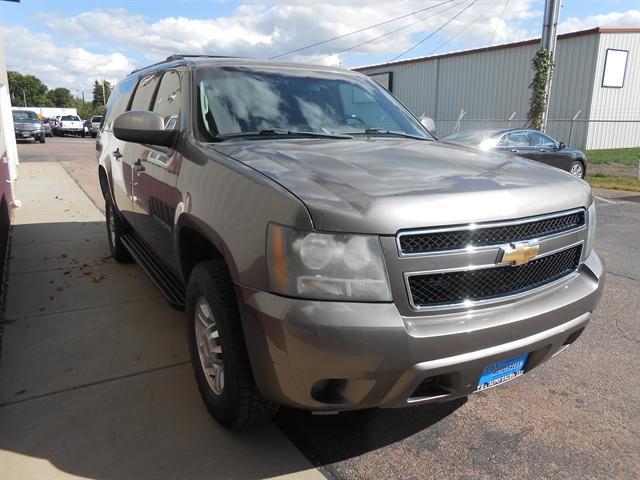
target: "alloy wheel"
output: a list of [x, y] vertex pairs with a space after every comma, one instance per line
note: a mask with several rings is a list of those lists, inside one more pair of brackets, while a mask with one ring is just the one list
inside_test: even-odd
[[575, 176], [579, 178], [583, 178], [583, 168], [581, 163], [579, 162], [575, 162], [571, 167], [570, 173]]
[[196, 301], [195, 316], [195, 336], [200, 362], [208, 384], [212, 391], [217, 395], [222, 395], [224, 388], [224, 367], [222, 351], [222, 347], [220, 342], [219, 331], [211, 307], [206, 299], [202, 296]]

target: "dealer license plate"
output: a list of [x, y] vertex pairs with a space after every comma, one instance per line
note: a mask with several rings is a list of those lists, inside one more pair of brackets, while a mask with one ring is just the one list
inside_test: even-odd
[[484, 390], [504, 383], [520, 376], [524, 373], [524, 368], [529, 355], [528, 353], [522, 355], [490, 364], [484, 369], [480, 378], [476, 391]]

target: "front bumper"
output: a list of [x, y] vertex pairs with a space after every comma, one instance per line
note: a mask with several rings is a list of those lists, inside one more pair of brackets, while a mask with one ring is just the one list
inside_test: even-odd
[[581, 266], [579, 273], [565, 282], [527, 298], [498, 306], [440, 315], [402, 317], [393, 303], [326, 302], [286, 298], [266, 292], [239, 286], [244, 331], [256, 382], [263, 395], [280, 404], [312, 410], [349, 410], [373, 407], [394, 408], [412, 404], [451, 400], [474, 392], [483, 369], [493, 362], [530, 352], [525, 372], [547, 360], [570, 344], [582, 333], [602, 293], [604, 276], [603, 264], [595, 252]]
[[19, 140], [22, 139], [39, 139], [41, 138], [43, 134], [42, 130], [14, 130], [15, 136], [15, 138]]

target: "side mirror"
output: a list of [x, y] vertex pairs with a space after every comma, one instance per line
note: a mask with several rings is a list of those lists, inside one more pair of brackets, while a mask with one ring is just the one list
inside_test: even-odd
[[147, 111], [131, 111], [120, 114], [115, 120], [113, 126], [114, 136], [119, 140], [136, 143], [170, 147], [172, 146], [175, 140], [176, 134], [176, 130], [165, 130], [163, 120], [161, 116], [155, 113]]
[[433, 119], [423, 114], [420, 118], [419, 120], [423, 127], [429, 131], [429, 132], [434, 133], [436, 128], [435, 123]]
[[559, 142], [558, 149], [561, 150], [566, 148], [566, 144], [563, 142]]

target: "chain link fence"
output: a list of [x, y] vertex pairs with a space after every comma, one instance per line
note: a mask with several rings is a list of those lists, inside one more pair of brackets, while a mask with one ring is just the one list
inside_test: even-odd
[[[581, 119], [578, 111], [572, 118], [549, 118], [546, 123], [545, 133], [559, 141], [576, 148], [584, 149], [623, 148], [640, 146], [640, 117], [636, 119]], [[456, 119], [436, 119], [436, 133], [440, 138], [453, 133], [467, 130], [486, 129], [523, 128], [527, 126], [527, 119], [520, 117], [515, 113], [505, 118], [493, 118], [471, 117], [463, 109]]]

